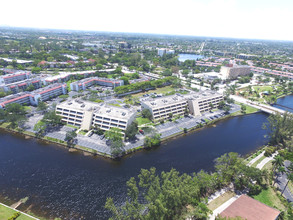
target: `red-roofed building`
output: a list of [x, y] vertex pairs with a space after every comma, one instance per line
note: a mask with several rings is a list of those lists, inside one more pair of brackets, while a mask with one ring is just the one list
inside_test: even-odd
[[280, 211], [276, 209], [270, 207], [246, 195], [242, 195], [236, 200], [222, 212], [220, 214], [221, 217], [231, 218], [240, 217], [247, 220], [275, 220], [279, 217]]

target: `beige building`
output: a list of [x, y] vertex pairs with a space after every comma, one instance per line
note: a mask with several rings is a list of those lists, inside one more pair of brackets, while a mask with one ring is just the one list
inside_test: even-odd
[[99, 128], [103, 130], [108, 130], [113, 127], [116, 127], [124, 131], [126, 130], [127, 126], [131, 124], [133, 120], [135, 120], [136, 115], [136, 111], [131, 109], [120, 108], [118, 107], [108, 106], [104, 104], [99, 104], [90, 102], [75, 100], [71, 100], [66, 102], [58, 104], [56, 107], [56, 114], [62, 116], [62, 121], [75, 126], [79, 127], [84, 130], [90, 130], [91, 126], [98, 125]]
[[221, 94], [211, 91], [206, 91], [204, 92], [200, 92], [187, 95], [180, 95], [180, 94], [158, 98], [142, 102], [141, 105], [143, 109], [149, 109], [152, 114], [154, 121], [158, 121], [167, 119], [171, 116], [175, 116], [178, 115], [183, 116], [186, 110], [190, 114], [197, 116], [201, 116], [205, 112], [218, 107], [219, 102], [223, 100], [223, 96]]
[[221, 74], [224, 79], [234, 79], [238, 77], [238, 76], [249, 75], [251, 71], [251, 67], [249, 66], [238, 66], [231, 64], [227, 65], [229, 66], [222, 66], [220, 72], [220, 76]]

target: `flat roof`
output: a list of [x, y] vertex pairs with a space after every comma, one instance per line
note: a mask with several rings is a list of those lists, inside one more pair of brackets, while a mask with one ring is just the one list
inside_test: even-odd
[[169, 96], [159, 97], [161, 98], [155, 98], [144, 101], [142, 102], [146, 105], [152, 108], [157, 107], [166, 106], [172, 104], [178, 103], [179, 102], [186, 101], [189, 99], [205, 99], [209, 97], [217, 96], [221, 95], [221, 94], [214, 91], [206, 90], [207, 91], [197, 92], [192, 93], [185, 95], [177, 94]]
[[235, 217], [241, 217], [247, 220], [274, 220], [279, 216], [280, 212], [279, 210], [270, 207], [246, 195], [242, 195], [236, 200], [222, 212], [221, 211], [220, 216], [229, 218], [230, 217], [234, 218]]
[[125, 119], [123, 120], [128, 119], [137, 112], [133, 109], [129, 109], [113, 106], [107, 105], [104, 103], [97, 103], [76, 99], [74, 100], [69, 100], [65, 102], [58, 104], [57, 107], [73, 109], [81, 111], [91, 111], [95, 113], [96, 114], [102, 115], [103, 117], [107, 116], [112, 118]]

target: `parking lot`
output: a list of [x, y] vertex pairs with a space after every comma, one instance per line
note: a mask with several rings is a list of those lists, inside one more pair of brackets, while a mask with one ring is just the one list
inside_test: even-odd
[[[205, 112], [202, 116], [198, 117], [189, 116], [187, 117], [181, 118], [173, 122], [168, 121], [155, 127], [156, 132], [161, 134], [161, 138], [165, 138], [176, 134], [182, 132], [185, 128], [189, 129], [195, 127], [200, 123], [204, 124], [207, 120], [211, 121], [212, 120], [218, 119], [226, 115], [223, 110], [219, 110], [214, 112]], [[107, 145], [105, 138], [101, 138], [101, 136], [94, 134], [89, 137], [84, 135], [78, 134], [76, 138], [76, 144], [85, 147], [95, 150], [101, 153], [111, 154], [110, 146]], [[75, 129], [67, 126], [63, 126], [53, 131], [46, 133], [46, 136], [64, 141], [67, 131], [71, 131]], [[33, 132], [34, 125], [43, 118], [41, 114], [36, 114], [29, 117], [27, 122], [25, 124], [26, 130]], [[132, 142], [125, 143], [124, 150], [129, 150], [143, 145], [145, 135], [137, 134], [137, 140]], [[240, 106], [233, 104], [232, 103], [230, 113], [232, 113], [240, 110]]]

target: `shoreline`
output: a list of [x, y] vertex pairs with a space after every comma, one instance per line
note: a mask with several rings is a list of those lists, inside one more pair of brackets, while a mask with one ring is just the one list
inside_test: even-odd
[[[105, 159], [117, 160], [121, 159], [126, 156], [131, 155], [131, 154], [145, 149], [143, 145], [126, 151], [120, 156], [118, 157], [114, 157], [110, 155], [96, 151], [96, 150], [81, 146], [77, 145], [76, 145], [69, 147], [65, 141], [60, 140], [45, 136], [43, 137], [36, 137], [35, 133], [30, 132], [28, 131], [8, 128], [2, 125], [1, 123], [0, 127], [0, 131], [2, 131], [13, 134], [18, 135], [26, 139], [34, 139], [43, 143], [47, 144], [51, 144], [68, 149], [69, 152], [73, 152], [76, 151], [85, 155], [83, 156], [88, 156], [85, 154], [88, 154], [92, 156], [98, 156]], [[161, 139], [161, 143], [158, 147], [167, 142], [176, 138], [181, 137], [200, 130], [207, 127], [212, 126], [216, 123], [231, 118], [240, 116], [253, 114], [258, 113], [261, 111], [257, 111], [251, 113], [243, 114], [240, 112], [237, 114], [233, 113], [225, 116], [221, 118], [210, 121], [203, 123], [203, 126], [201, 127], [196, 126], [189, 129], [185, 133], [183, 129], [179, 132]]]

